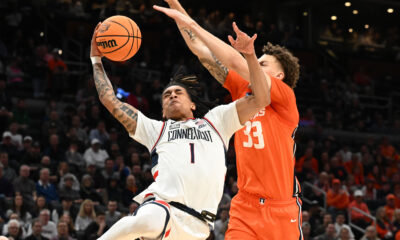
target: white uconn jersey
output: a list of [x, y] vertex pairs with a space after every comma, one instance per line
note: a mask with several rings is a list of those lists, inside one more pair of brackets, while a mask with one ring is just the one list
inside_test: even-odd
[[230, 137], [241, 127], [238, 117], [236, 107], [236, 101], [227, 105], [222, 105], [215, 108], [210, 111], [201, 119], [190, 119], [186, 121], [178, 121], [169, 120], [165, 122], [148, 119], [139, 111], [136, 132], [133, 138], [148, 148], [151, 154], [153, 166], [152, 173], [155, 180], [147, 189], [133, 199], [141, 204], [146, 194], [153, 193], [168, 202], [172, 201], [179, 202], [200, 212], [204, 210], [216, 214], [218, 205], [222, 197], [226, 170], [225, 156]]

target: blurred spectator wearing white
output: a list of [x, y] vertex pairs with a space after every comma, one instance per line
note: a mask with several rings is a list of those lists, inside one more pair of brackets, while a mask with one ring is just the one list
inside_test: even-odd
[[376, 229], [373, 225], [367, 227], [364, 235], [361, 239], [362, 240], [379, 240], [381, 239], [377, 237], [377, 234]]
[[354, 235], [349, 225], [345, 224], [345, 217], [344, 213], [339, 213], [336, 217], [335, 227], [337, 235], [337, 237], [340, 237], [340, 234], [343, 228], [345, 228], [349, 230], [349, 233], [350, 239], [354, 239]]
[[226, 231], [228, 226], [229, 218], [228, 210], [226, 209], [221, 209], [220, 215], [220, 219], [216, 220], [215, 222], [214, 231], [215, 239], [218, 240], [224, 240]]
[[13, 219], [8, 222], [7, 227], [8, 231], [6, 235], [3, 231], [3, 234], [10, 239], [16, 240], [20, 240], [24, 239], [24, 236], [23, 236], [20, 224], [17, 220]]
[[84, 231], [88, 225], [96, 219], [96, 214], [93, 206], [93, 202], [91, 200], [87, 199], [82, 202], [82, 203], [77, 217], [75, 221], [75, 230], [78, 231]]
[[11, 140], [12, 144], [18, 148], [20, 151], [22, 148], [22, 139], [23, 141], [22, 135], [18, 133], [19, 129], [19, 124], [16, 122], [12, 122], [10, 125]]
[[95, 139], [91, 140], [91, 147], [90, 147], [86, 150], [84, 154], [84, 158], [86, 163], [86, 165], [94, 164], [97, 168], [103, 168], [105, 164], [105, 160], [109, 157], [108, 153], [104, 150], [100, 148], [100, 142], [98, 139], [94, 138]]
[[[39, 220], [41, 221], [42, 225], [42, 235], [47, 238], [50, 239], [52, 239], [56, 237], [57, 235], [57, 230], [56, 225], [54, 222], [50, 221], [50, 212], [48, 209], [44, 209], [40, 211]], [[32, 226], [32, 224], [31, 224], [28, 230], [28, 234], [30, 235], [33, 231]]]

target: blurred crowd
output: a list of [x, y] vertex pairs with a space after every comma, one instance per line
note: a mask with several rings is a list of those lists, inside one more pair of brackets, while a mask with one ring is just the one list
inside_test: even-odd
[[[74, 74], [59, 44], [60, 40], [43, 31], [37, 23], [47, 18], [67, 37], [74, 37], [83, 42], [87, 54], [91, 32], [98, 20], [117, 14], [131, 16], [141, 28], [145, 40], [139, 52], [132, 61], [121, 63], [104, 62], [113, 84], [123, 89], [121, 98], [152, 118], [161, 119], [160, 95], [164, 86], [175, 72], [196, 73], [204, 84], [203, 96], [211, 100], [218, 98], [220, 103], [229, 103], [229, 96], [188, 51], [173, 22], [151, 9], [153, 2], [145, 1], [83, 1], [75, 0], [33, 1], [4, 1], [0, 3], [1, 20], [8, 34], [0, 37], [0, 233], [14, 239], [96, 239], [121, 217], [133, 213], [138, 206], [131, 198], [153, 182], [149, 151], [129, 137], [123, 128], [100, 103], [89, 70], [78, 76]], [[314, 70], [303, 66], [300, 83], [295, 90], [300, 112], [300, 129], [296, 137], [296, 174], [302, 183], [308, 182], [317, 189], [303, 183], [303, 196], [311, 201], [304, 201], [303, 228], [305, 239], [396, 239], [400, 239], [400, 145], [389, 137], [400, 133], [399, 113], [388, 114], [388, 110], [364, 104], [362, 96], [384, 96], [387, 89], [364, 68], [345, 74], [332, 67], [327, 70], [317, 66]], [[235, 19], [246, 33], [258, 32], [257, 50], [267, 41], [284, 45], [295, 51], [304, 47], [299, 29], [280, 31], [276, 24], [268, 22], [262, 15], [250, 15], [188, 8], [188, 12], [205, 28], [223, 39], [231, 33], [231, 22]], [[209, 239], [223, 239], [229, 219], [230, 200], [237, 193], [235, 155], [232, 143], [228, 153], [228, 168], [225, 187], [213, 233]], [[331, 130], [363, 133], [388, 134], [388, 137], [372, 136], [361, 141], [343, 140], [331, 135], [321, 134], [325, 130]], [[350, 222], [365, 229], [365, 234], [351, 227]], [[353, 206], [369, 214], [373, 219], [354, 210]], [[310, 129], [313, 134], [302, 133], [302, 129]], [[159, 73], [148, 77], [146, 71]]]

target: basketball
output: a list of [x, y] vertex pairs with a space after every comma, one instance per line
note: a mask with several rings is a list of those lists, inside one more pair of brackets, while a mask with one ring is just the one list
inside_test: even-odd
[[135, 55], [139, 49], [141, 44], [141, 32], [139, 28], [135, 22], [126, 16], [117, 15], [107, 18], [100, 26], [96, 38], [97, 45], [99, 50], [104, 56], [113, 61], [125, 61], [129, 59]]

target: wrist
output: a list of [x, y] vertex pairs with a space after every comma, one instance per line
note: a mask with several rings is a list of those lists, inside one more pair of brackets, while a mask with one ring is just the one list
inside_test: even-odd
[[101, 63], [99, 64], [103, 63], [101, 61], [101, 57], [99, 56], [92, 56], [90, 57], [92, 64], [92, 65], [97, 63]]

